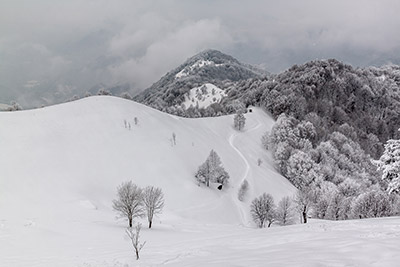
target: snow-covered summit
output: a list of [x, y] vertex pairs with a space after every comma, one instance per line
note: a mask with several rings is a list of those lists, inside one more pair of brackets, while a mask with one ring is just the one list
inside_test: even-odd
[[266, 71], [240, 62], [234, 58], [219, 51], [215, 50], [206, 50], [188, 59], [182, 64], [168, 73], [150, 87], [134, 97], [137, 101], [161, 110], [169, 110], [166, 108], [180, 105], [185, 101], [184, 96], [191, 89], [209, 83], [213, 84], [223, 89], [222, 84], [231, 82], [235, 82], [252, 78], [259, 78], [269, 75]]

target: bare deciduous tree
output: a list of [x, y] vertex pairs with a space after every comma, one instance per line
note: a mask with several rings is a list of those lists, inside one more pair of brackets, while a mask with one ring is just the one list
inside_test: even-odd
[[269, 228], [274, 221], [275, 219], [275, 206], [273, 198], [270, 194], [263, 193], [260, 197], [256, 198], [252, 201], [251, 208], [251, 213], [253, 220], [257, 223], [259, 228], [261, 228], [265, 227], [265, 224], [268, 220], [268, 226]]
[[130, 181], [129, 182], [125, 182], [121, 184], [118, 188], [117, 199], [113, 200], [113, 209], [117, 211], [121, 217], [127, 217], [129, 221], [129, 227], [132, 227], [133, 218], [138, 217], [142, 217], [144, 214], [142, 199], [142, 190], [136, 185]]
[[161, 213], [164, 206], [164, 197], [163, 193], [161, 189], [153, 186], [150, 186], [146, 187], [143, 193], [143, 201], [146, 211], [150, 229], [152, 226], [153, 217], [156, 213], [157, 214]]
[[294, 223], [293, 222], [293, 211], [294, 213], [292, 202], [293, 201], [289, 198], [291, 197], [284, 197], [278, 204], [277, 210], [276, 213], [276, 218], [278, 222], [282, 225], [286, 225]]
[[139, 260], [139, 253], [146, 243], [147, 242], [141, 243], [140, 242], [140, 238], [141, 224], [137, 224], [135, 227], [135, 228], [130, 227], [126, 229], [126, 233], [130, 239], [135, 250], [136, 258], [136, 260]]

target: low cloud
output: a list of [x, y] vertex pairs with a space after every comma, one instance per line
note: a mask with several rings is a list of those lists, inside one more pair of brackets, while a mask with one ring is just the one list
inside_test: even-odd
[[[55, 1], [46, 0], [28, 1], [3, 0], [0, 9], [0, 103], [19, 98], [26, 102], [23, 106], [29, 106], [30, 97], [53, 99], [47, 95], [67, 88], [65, 93], [82, 94], [97, 84], [108, 85], [130, 83], [137, 90], [142, 90], [158, 80], [162, 75], [176, 67], [189, 57], [207, 48], [219, 49], [247, 63], [261, 64], [273, 72], [279, 72], [293, 65], [314, 59], [335, 58], [357, 66], [365, 66], [373, 63], [400, 62], [400, 37], [398, 33], [400, 18], [397, 13], [400, 8], [400, 2], [396, 0], [381, 0], [327, 1], [313, 0], [297, 1], [293, 0], [273, 1], [256, 0], [245, 2], [238, 0], [188, 1], [171, 0], [159, 1], [119, 0], [113, 1], [103, 0], [89, 1], [85, 0]], [[21, 96], [28, 89], [34, 89], [36, 95]], [[26, 81], [39, 81], [33, 87]]]

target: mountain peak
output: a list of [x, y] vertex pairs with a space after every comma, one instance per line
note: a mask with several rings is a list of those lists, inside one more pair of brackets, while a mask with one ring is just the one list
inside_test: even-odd
[[173, 107], [180, 106], [193, 88], [199, 88], [206, 84], [212, 84], [224, 90], [223, 86], [230, 82], [235, 82], [252, 78], [260, 78], [269, 74], [265, 71], [250, 65], [241, 63], [236, 59], [231, 56], [214, 49], [207, 49], [191, 57], [178, 67], [168, 73], [150, 87], [135, 97], [135, 100], [142, 103], [166, 112], [168, 107]]

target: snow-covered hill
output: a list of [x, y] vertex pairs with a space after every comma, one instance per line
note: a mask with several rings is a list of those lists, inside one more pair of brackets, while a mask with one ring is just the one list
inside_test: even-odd
[[[112, 97], [92, 97], [78, 101], [36, 110], [0, 114], [0, 137], [1, 149], [0, 160], [2, 164], [0, 188], [1, 231], [6, 233], [6, 243], [14, 243], [18, 252], [36, 245], [29, 242], [40, 241], [46, 249], [37, 253], [37, 258], [48, 254], [47, 248], [64, 250], [66, 245], [75, 248], [81, 241], [94, 242], [86, 228], [95, 229], [111, 228], [125, 226], [124, 222], [117, 224], [111, 206], [118, 185], [124, 181], [131, 180], [140, 186], [153, 185], [163, 188], [166, 200], [166, 206], [163, 214], [158, 220], [163, 226], [176, 227], [176, 223], [186, 222], [241, 225], [251, 225], [248, 210], [250, 200], [265, 191], [271, 193], [277, 200], [294, 192], [293, 187], [274, 170], [260, 144], [260, 137], [273, 123], [272, 119], [259, 109], [249, 113], [245, 132], [239, 133], [232, 128], [232, 116], [209, 119], [184, 119], [168, 115], [134, 102]], [[194, 175], [199, 165], [204, 162], [212, 148], [217, 152], [231, 177], [229, 186], [222, 191], [200, 187], [195, 183]], [[250, 183], [249, 195], [244, 203], [238, 201], [237, 192], [240, 184], [245, 177]], [[260, 167], [256, 166], [258, 157], [267, 162]], [[173, 146], [171, 140], [175, 132], [177, 144]], [[24, 241], [24, 234], [36, 235]], [[14, 249], [7, 249], [7, 255], [14, 253]], [[138, 117], [138, 125], [134, 124], [134, 117]], [[54, 246], [51, 240], [58, 244]]]
[[[184, 119], [165, 114], [134, 102], [112, 97], [90, 97], [71, 103], [34, 110], [0, 114], [0, 266], [154, 266], [392, 266], [400, 260], [397, 243], [400, 222], [399, 218], [342, 222], [315, 222], [309, 225], [299, 225], [261, 230], [254, 229], [249, 214], [249, 202], [263, 192], [271, 193], [277, 202], [284, 196], [294, 194], [294, 188], [273, 169], [269, 155], [261, 149], [260, 136], [273, 125], [273, 120], [261, 110], [255, 109], [246, 115], [246, 126], [243, 132], [234, 131], [232, 116], [198, 119]], [[146, 241], [139, 263], [135, 261], [131, 245], [124, 232], [126, 221], [116, 220], [111, 204], [119, 184], [130, 179], [140, 186], [153, 185], [161, 187], [165, 195], [166, 205], [163, 214], [157, 217], [151, 230], [143, 228], [141, 240]], [[207, 157], [212, 148], [217, 152], [231, 177], [230, 184], [221, 191], [197, 185], [193, 176], [198, 167]], [[244, 178], [249, 181], [251, 191], [243, 203], [237, 200], [237, 189]], [[173, 132], [176, 134], [176, 146], [171, 141]], [[261, 166], [256, 166], [259, 158], [264, 162]], [[138, 125], [134, 124], [134, 117], [138, 118]]]

